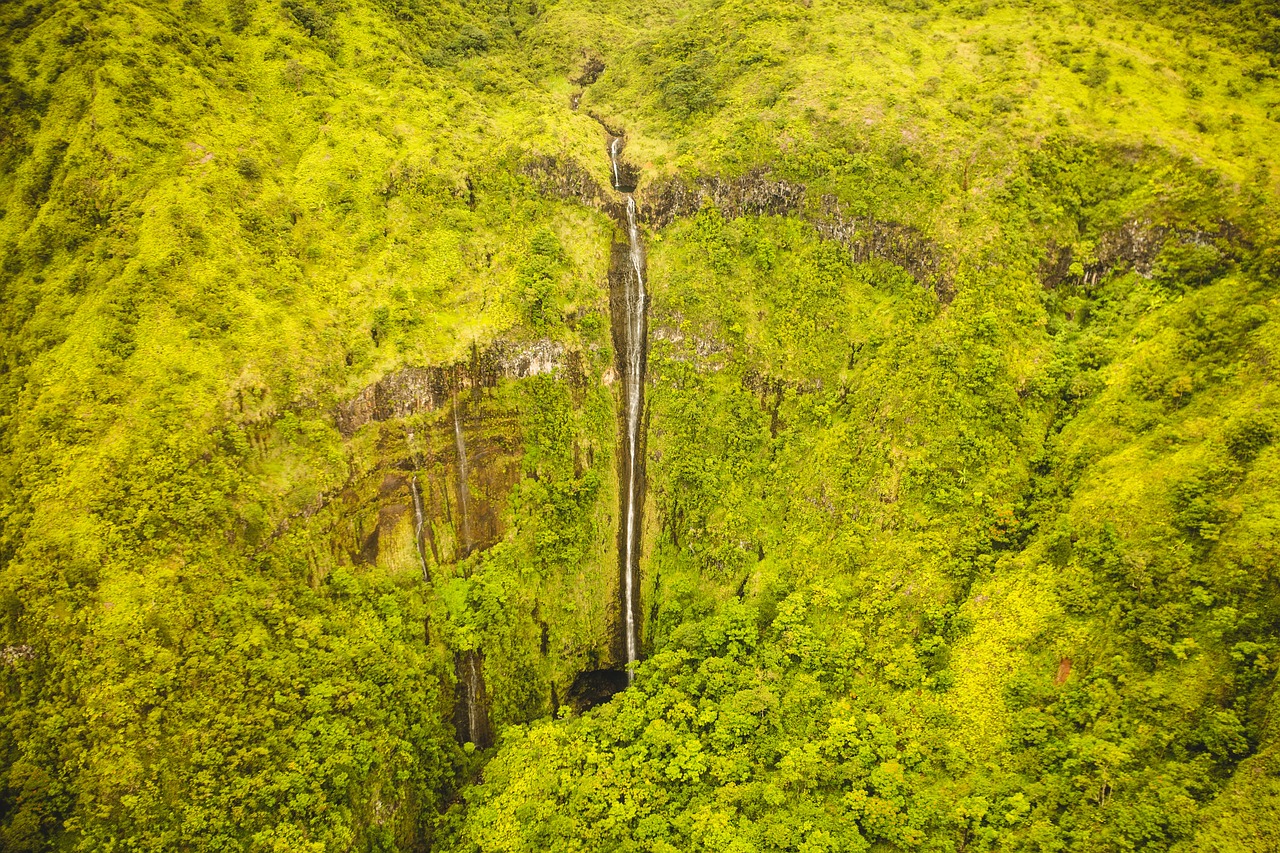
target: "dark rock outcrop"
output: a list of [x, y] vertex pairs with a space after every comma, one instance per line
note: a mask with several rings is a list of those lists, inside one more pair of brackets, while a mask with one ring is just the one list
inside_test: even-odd
[[643, 212], [645, 221], [655, 228], [664, 228], [678, 219], [696, 215], [707, 202], [716, 206], [727, 219], [751, 215], [796, 215], [802, 211], [806, 195], [805, 185], [770, 178], [761, 170], [753, 170], [736, 179], [725, 179], [717, 176], [702, 178], [690, 183], [671, 176], [645, 189]]
[[567, 704], [578, 714], [609, 701], [616, 694], [628, 687], [627, 673], [619, 669], [594, 669], [582, 672], [574, 680], [567, 694]]
[[[752, 170], [737, 178], [705, 177], [690, 181], [671, 176], [646, 186], [641, 192], [640, 218], [653, 229], [661, 229], [682, 218], [696, 215], [706, 204], [714, 205], [728, 219], [746, 216], [797, 216], [810, 222], [824, 239], [835, 240], [848, 248], [857, 263], [880, 258], [903, 268], [922, 284], [932, 289], [944, 305], [954, 297], [954, 282], [943, 253], [937, 243], [912, 226], [848, 213], [832, 195], [811, 200], [805, 184], [771, 177], [765, 170]], [[544, 194], [581, 203], [621, 222], [620, 204], [575, 160], [540, 155], [527, 160], [522, 170]]]
[[[1147, 219], [1129, 221], [1098, 236], [1093, 257], [1079, 260], [1070, 246], [1049, 245], [1037, 272], [1045, 289], [1054, 289], [1073, 279], [1086, 286], [1092, 286], [1117, 270], [1131, 269], [1144, 277], [1150, 277], [1156, 260], [1164, 246], [1171, 240], [1198, 245], [1246, 245], [1247, 241], [1239, 228], [1230, 222], [1221, 221], [1215, 231], [1184, 229], [1155, 224]], [[1073, 273], [1071, 267], [1080, 261], [1080, 270]]]
[[833, 197], [824, 196], [821, 201], [821, 215], [813, 220], [815, 227], [824, 238], [841, 243], [849, 249], [855, 262], [862, 263], [874, 259], [885, 260], [902, 268], [920, 283], [932, 288], [941, 303], [948, 304], [954, 297], [954, 283], [945, 263], [943, 255], [934, 242], [912, 226], [866, 217], [846, 215]]
[[522, 167], [521, 172], [531, 180], [542, 194], [583, 204], [616, 220], [622, 219], [623, 212], [621, 203], [595, 180], [591, 173], [574, 160], [546, 155], [537, 155], [527, 160]]
[[339, 405], [336, 414], [337, 425], [344, 437], [349, 437], [365, 424], [437, 410], [448, 404], [454, 393], [492, 388], [503, 378], [521, 378], [555, 371], [565, 363], [565, 350], [561, 344], [545, 340], [526, 346], [498, 343], [484, 350], [474, 350], [470, 359], [443, 366], [405, 368], [390, 374], [363, 389], [353, 398]]
[[582, 68], [579, 74], [570, 81], [579, 86], [587, 86], [593, 84], [605, 70], [606, 66], [603, 60], [597, 56], [588, 56], [585, 60]]
[[705, 204], [712, 204], [727, 218], [775, 215], [795, 216], [809, 221], [823, 238], [837, 242], [848, 248], [856, 262], [882, 259], [901, 267], [922, 284], [932, 288], [942, 303], [948, 303], [954, 297], [954, 286], [942, 254], [935, 242], [913, 227], [870, 217], [850, 215], [833, 196], [824, 195], [811, 204], [805, 184], [770, 177], [764, 170], [754, 170], [734, 179], [710, 177], [688, 182], [672, 177], [647, 188], [644, 194], [645, 220], [655, 228], [662, 228], [680, 218], [695, 215]]

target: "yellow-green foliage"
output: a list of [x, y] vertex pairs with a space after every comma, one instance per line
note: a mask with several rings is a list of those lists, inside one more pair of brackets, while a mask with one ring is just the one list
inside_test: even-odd
[[[32, 0], [0, 11], [0, 849], [13, 850], [1258, 850], [1274, 846], [1280, 427], [1276, 396], [1280, 75], [1276, 4], [836, 0], [539, 1], [451, 0]], [[607, 263], [617, 227], [597, 208], [539, 191], [524, 170], [535, 155], [578, 164], [608, 192], [604, 122], [625, 132], [643, 217], [659, 203], [658, 178], [804, 185], [794, 216], [742, 216], [712, 207], [647, 234], [651, 298], [643, 603], [645, 656], [633, 688], [579, 720], [552, 718], [575, 673], [608, 662], [616, 615], [616, 383], [609, 384]], [[483, 467], [512, 462], [515, 483], [494, 491], [502, 536], [464, 559], [454, 517], [429, 518], [439, 551], [418, 562], [407, 477], [458, 487], [449, 409], [338, 430], [337, 408], [398, 369], [463, 363], [495, 341], [562, 347], [561, 371], [478, 391], [467, 433]], [[860, 262], [813, 227], [836, 208], [854, 228], [894, 222], [944, 270], [946, 300], [882, 255]], [[499, 744], [491, 753], [457, 745], [452, 727], [455, 653], [480, 648]]]

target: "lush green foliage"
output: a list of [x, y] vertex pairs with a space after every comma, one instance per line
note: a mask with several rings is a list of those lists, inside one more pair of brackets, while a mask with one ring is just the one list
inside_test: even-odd
[[[626, 697], [576, 724], [542, 724], [511, 737], [476, 793], [466, 841], [472, 849], [604, 849], [859, 850], [876, 843], [923, 849], [1162, 849], [1197, 838], [1196, 808], [1222, 791], [1238, 761], [1266, 742], [1277, 649], [1275, 511], [1274, 289], [1224, 260], [1187, 267], [1188, 247], [1171, 242], [1149, 281], [1131, 273], [1042, 292], [1019, 274], [987, 274], [939, 315], [910, 278], [883, 267], [854, 265], [787, 220], [735, 220], [706, 215], [665, 234], [651, 256], [656, 295], [651, 479], [657, 505], [652, 562], [656, 657]], [[1049, 197], [1062, 197], [1062, 184], [1097, 180], [1093, 158], [1062, 146], [1049, 173], [1042, 153], [1026, 164]], [[1210, 847], [1252, 827], [1245, 815], [1200, 835]], [[1100, 217], [1096, 202], [1084, 203], [1082, 220]]]
[[[1276, 847], [1280, 794], [1275, 682], [1280, 653], [1280, 407], [1276, 398], [1280, 83], [1275, 2], [1164, 4], [854, 0], [657, 0], [653, 3], [372, 0], [46, 1], [0, 8], [0, 848], [8, 850], [1261, 850]], [[581, 717], [555, 713], [576, 673], [609, 663], [616, 604], [616, 391], [609, 352], [607, 267], [614, 228], [603, 214], [525, 177], [531, 154], [575, 161], [606, 188], [609, 164], [598, 119], [626, 130], [643, 212], [659, 179], [740, 178], [749, 190], [779, 179], [806, 187], [800, 216], [741, 216], [710, 206], [647, 236], [652, 295], [643, 588], [646, 660], [632, 689]], [[556, 370], [452, 396], [444, 407], [342, 429], [336, 412], [372, 383], [406, 367], [465, 364], [494, 341], [564, 354]], [[897, 222], [935, 250], [956, 294], [948, 303], [883, 257], [860, 262], [812, 226], [838, 209], [847, 223]], [[457, 654], [480, 650], [498, 747], [479, 752], [453, 733]], [[455, 416], [468, 445], [474, 532], [464, 531]], [[413, 497], [421, 493], [426, 517], [420, 546]]]

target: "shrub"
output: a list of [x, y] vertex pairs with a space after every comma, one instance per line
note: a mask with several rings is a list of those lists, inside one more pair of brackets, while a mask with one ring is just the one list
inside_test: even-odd
[[665, 107], [680, 118], [684, 119], [712, 107], [715, 102], [715, 90], [709, 77], [702, 68], [700, 63], [684, 62], [678, 64], [660, 79], [659, 86]]
[[1197, 288], [1210, 284], [1229, 270], [1230, 262], [1215, 245], [1176, 241], [1170, 241], [1161, 250], [1153, 270], [1153, 276], [1158, 282], [1171, 289], [1180, 290], [1188, 287]]
[[1232, 422], [1228, 427], [1225, 438], [1226, 447], [1234, 459], [1242, 463], [1250, 462], [1264, 449], [1275, 441], [1277, 432], [1275, 424], [1258, 416], [1253, 416]]

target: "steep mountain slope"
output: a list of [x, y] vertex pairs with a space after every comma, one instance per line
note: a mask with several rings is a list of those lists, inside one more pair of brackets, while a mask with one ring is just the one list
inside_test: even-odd
[[[1172, 9], [1030, 3], [664, 2], [652, 3], [147, 2], [6, 7], [0, 140], [4, 306], [0, 571], [4, 849], [1262, 850], [1274, 846], [1280, 463], [1276, 397], [1280, 10], [1268, 2]], [[623, 685], [621, 373], [614, 354], [627, 240], [621, 193], [633, 181], [647, 250], [648, 334], [639, 601], [642, 660], [634, 685], [589, 711]]]
[[[417, 559], [393, 548], [371, 569], [370, 530], [405, 517], [409, 477], [382, 459], [409, 460], [404, 425], [397, 425], [390, 450], [369, 433], [346, 445], [334, 419], [335, 403], [393, 366], [456, 360], [504, 332], [586, 343], [562, 318], [579, 303], [590, 320], [607, 239], [600, 218], [542, 199], [506, 174], [515, 140], [536, 139], [550, 107], [523, 98], [514, 104], [459, 85], [465, 73], [424, 65], [423, 53], [439, 49], [485, 73], [477, 47], [458, 40], [487, 10], [406, 10], [307, 5], [66, 5], [9, 10], [6, 65], [5, 376], [6, 849], [105, 848], [123, 840], [152, 849], [420, 843], [463, 755], [452, 741], [452, 652], [423, 638], [429, 605]], [[572, 475], [564, 419], [568, 388], [516, 392], [523, 405], [498, 438], [526, 452], [515, 463]], [[594, 494], [553, 479], [548, 494], [525, 490], [526, 513], [550, 523], [553, 508]], [[430, 466], [442, 441], [424, 433], [415, 452]]]

